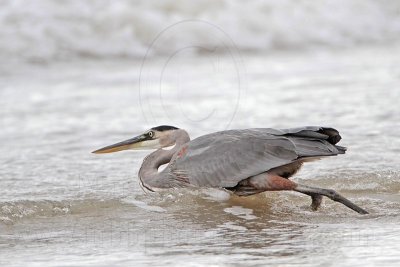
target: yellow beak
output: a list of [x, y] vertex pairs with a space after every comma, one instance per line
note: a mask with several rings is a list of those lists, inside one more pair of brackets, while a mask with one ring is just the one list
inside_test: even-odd
[[108, 153], [118, 152], [119, 151], [131, 149], [139, 149], [143, 147], [143, 141], [144, 141], [148, 140], [147, 136], [143, 135], [138, 136], [118, 143], [101, 148], [92, 152], [93, 153], [97, 154]]

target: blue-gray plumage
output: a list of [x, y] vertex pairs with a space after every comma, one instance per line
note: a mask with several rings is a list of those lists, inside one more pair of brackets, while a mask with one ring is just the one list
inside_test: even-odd
[[265, 129], [247, 129], [243, 130], [231, 130], [214, 133], [202, 136], [187, 143], [186, 153], [184, 157], [173, 157], [170, 165], [164, 171], [173, 173], [177, 172], [180, 173], [184, 172], [190, 184], [201, 187], [234, 187], [241, 181], [252, 176], [265, 172], [277, 167], [295, 162], [295, 161], [309, 157], [314, 157], [331, 156], [344, 153], [345, 149], [334, 145], [328, 142], [329, 135], [322, 134], [311, 130], [300, 129], [297, 131], [290, 129], [285, 130]]
[[[279, 190], [292, 190], [312, 196], [312, 207], [315, 211], [321, 204], [322, 196], [326, 196], [345, 205], [359, 213], [366, 214], [367, 212], [332, 190], [311, 187], [295, 183], [287, 179], [298, 171], [304, 162], [345, 153], [346, 148], [336, 145], [341, 139], [338, 131], [332, 128], [318, 127], [313, 126], [287, 129], [258, 128], [250, 129], [221, 131], [201, 136], [191, 141], [186, 131], [172, 126], [159, 126], [151, 129], [140, 136], [94, 151], [94, 153], [106, 153], [129, 149], [153, 148], [157, 150], [146, 157], [139, 171], [139, 177], [142, 185], [152, 191], [176, 187], [211, 187], [224, 188], [240, 196], [250, 195], [266, 191]], [[158, 170], [160, 166], [169, 163], [167, 167], [160, 172]], [[170, 149], [164, 148], [174, 146]]]

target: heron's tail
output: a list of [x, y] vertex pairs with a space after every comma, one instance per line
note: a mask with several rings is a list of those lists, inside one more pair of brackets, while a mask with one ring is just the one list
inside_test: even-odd
[[309, 138], [321, 139], [326, 140], [333, 145], [337, 144], [341, 139], [341, 137], [339, 133], [336, 129], [327, 127], [311, 126], [306, 126], [304, 127], [285, 129], [281, 130], [283, 131], [285, 136], [291, 136]]
[[342, 139], [339, 133], [335, 128], [312, 126], [307, 126], [305, 127], [295, 128], [282, 130], [285, 136], [289, 137], [296, 146], [300, 155], [304, 157], [325, 156], [330, 156], [340, 154], [344, 154], [346, 151], [346, 147], [335, 145]]
[[347, 148], [342, 146], [339, 146], [335, 145], [335, 146], [338, 150], [340, 155], [341, 154], [345, 154], [345, 153], [347, 150]]

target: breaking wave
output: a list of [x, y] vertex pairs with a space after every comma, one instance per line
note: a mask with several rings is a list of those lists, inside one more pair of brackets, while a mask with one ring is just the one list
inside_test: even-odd
[[360, 44], [389, 43], [398, 42], [400, 34], [400, 2], [395, 0], [376, 1], [370, 0], [346, 0], [332, 1], [326, 0], [315, 2], [293, 0], [279, 1], [249, 1], [245, 4], [241, 1], [221, 1], [203, 0], [194, 2], [173, 0], [161, 1], [133, 1], [129, 0], [113, 1], [104, 0], [96, 1], [82, 1], [78, 0], [62, 1], [42, 0], [38, 1], [6, 0], [0, 2], [0, 55], [2, 59], [28, 61], [34, 60], [49, 61], [61, 59], [85, 57], [102, 58], [125, 57], [142, 58], [159, 35], [168, 34], [159, 44], [151, 50], [149, 56], [166, 53], [170, 54], [181, 49], [191, 47], [194, 53], [222, 48], [233, 48], [243, 51], [265, 52], [276, 49], [306, 49], [312, 47], [349, 47]]

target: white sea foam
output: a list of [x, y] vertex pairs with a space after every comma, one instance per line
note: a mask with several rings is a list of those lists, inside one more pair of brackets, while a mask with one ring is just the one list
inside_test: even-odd
[[245, 231], [249, 230], [247, 228], [243, 226], [237, 225], [233, 222], [226, 222], [221, 225], [218, 227], [225, 228], [230, 230], [241, 231]]
[[314, 2], [293, 0], [277, 1], [214, 1], [210, 0], [192, 1], [167, 0], [163, 1], [132, 1], [128, 0], [114, 1], [82, 1], [78, 0], [62, 1], [42, 0], [36, 1], [14, 0], [5, 0], [0, 3], [0, 55], [2, 59], [37, 60], [48, 61], [82, 56], [99, 58], [126, 57], [143, 57], [157, 36], [166, 38], [156, 39], [162, 42], [152, 48], [149, 55], [170, 53], [191, 47], [194, 53], [208, 50], [236, 48], [240, 50], [266, 52], [275, 49], [299, 49], [317, 46], [338, 47], [347, 47], [362, 43], [385, 43], [398, 41], [400, 34], [400, 17], [398, 13], [400, 2], [395, 0], [376, 1], [370, 0], [342, 0], [332, 1], [326, 0]]
[[247, 220], [252, 220], [257, 218], [257, 216], [253, 215], [253, 211], [252, 209], [244, 208], [240, 206], [233, 206], [229, 208], [225, 208], [224, 211], [231, 214]]
[[215, 201], [222, 201], [220, 202], [226, 201], [230, 198], [230, 194], [227, 192], [220, 189], [212, 188], [207, 188], [200, 191], [205, 195], [204, 198], [207, 199]]
[[134, 205], [139, 208], [149, 211], [156, 212], [165, 212], [166, 210], [161, 207], [157, 206], [149, 205], [147, 203], [140, 201], [131, 199], [127, 202]]

